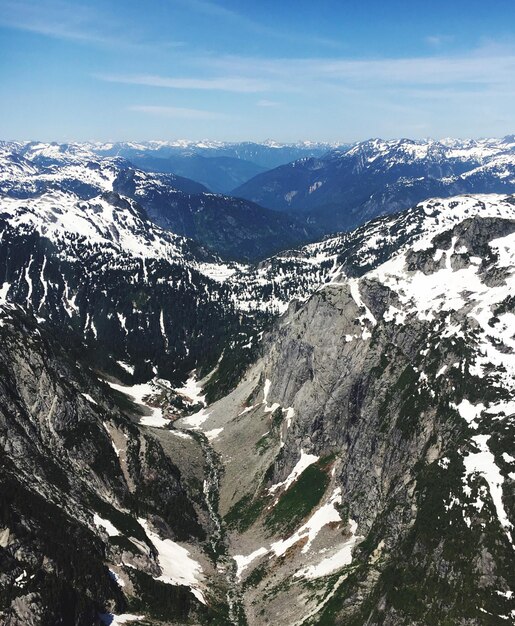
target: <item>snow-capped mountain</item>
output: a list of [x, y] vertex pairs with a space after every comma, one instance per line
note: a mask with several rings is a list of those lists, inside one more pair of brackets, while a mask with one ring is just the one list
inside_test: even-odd
[[[69, 192], [50, 192], [31, 199], [3, 199], [1, 223], [1, 258], [3, 290], [10, 300], [23, 304], [53, 325], [98, 343], [104, 352], [134, 363], [148, 376], [152, 368], [173, 371], [179, 361], [195, 363], [199, 350], [217, 360], [221, 349], [219, 341], [236, 322], [236, 315], [225, 290], [208, 276], [213, 266], [215, 275], [220, 272], [220, 265], [211, 256], [189, 240], [161, 230], [146, 219], [141, 209], [134, 202], [111, 193], [86, 201]], [[224, 320], [225, 330], [218, 327]]]
[[151, 173], [136, 169], [124, 157], [100, 157], [85, 144], [44, 144], [36, 143], [16, 144], [5, 142], [0, 145], [0, 192], [11, 197], [28, 198], [43, 194], [50, 190], [70, 191], [86, 201], [102, 193], [114, 191], [137, 200], [155, 222], [177, 234], [193, 238], [212, 250], [229, 258], [253, 260], [312, 239], [316, 233], [301, 221], [261, 207], [247, 201], [210, 193], [201, 183], [173, 174]]
[[[57, 189], [27, 198], [3, 197], [0, 217], [2, 234], [1, 260], [2, 282], [11, 300], [27, 306], [51, 323], [78, 332], [92, 341], [98, 341], [119, 359], [132, 361], [146, 377], [153, 367], [167, 377], [177, 370], [180, 374], [197, 365], [200, 354], [210, 366], [216, 362], [228, 337], [238, 337], [240, 346], [255, 346], [255, 338], [266, 320], [285, 311], [292, 300], [304, 301], [321, 285], [331, 281], [342, 267], [357, 276], [385, 259], [403, 243], [411, 241], [428, 223], [425, 204], [402, 215], [381, 218], [354, 231], [277, 255], [256, 265], [225, 263], [190, 240], [161, 229], [148, 220], [146, 214], [134, 200], [109, 191], [86, 201], [71, 191]], [[498, 196], [476, 197], [442, 201], [442, 208], [457, 204], [482, 206], [485, 215], [510, 202], [509, 198]], [[92, 170], [91, 188], [104, 183], [108, 189], [116, 171], [103, 161], [103, 168]], [[156, 183], [147, 179], [145, 174], [132, 172], [133, 196], [138, 198]]]
[[339, 145], [334, 143], [303, 141], [291, 143], [282, 143], [270, 140], [261, 143], [255, 142], [237, 142], [176, 140], [176, 141], [117, 142], [113, 143], [88, 143], [83, 145], [101, 155], [120, 156], [130, 159], [135, 155], [145, 155], [162, 158], [196, 155], [208, 158], [222, 157], [241, 160], [268, 169], [305, 157], [319, 156]]
[[211, 191], [218, 193], [227, 193], [265, 170], [287, 163], [302, 157], [317, 157], [334, 148], [334, 144], [307, 142], [299, 142], [292, 144], [283, 144], [272, 141], [260, 143], [246, 142], [234, 143], [207, 141], [197, 141], [179, 140], [174, 141], [119, 142], [113, 143], [91, 143], [81, 144], [82, 148], [89, 150], [100, 156], [116, 156], [128, 159], [136, 166], [144, 170], [166, 173], [172, 173], [198, 181], [204, 185]]
[[349, 148], [332, 150], [322, 157], [302, 159], [259, 175], [233, 191], [234, 195], [243, 197], [273, 209], [305, 214], [326, 232], [352, 228], [378, 215], [401, 210], [432, 197], [443, 197], [469, 193], [512, 193], [515, 188], [515, 143], [511, 136], [503, 139], [473, 140], [418, 141], [405, 139], [386, 141], [378, 139], [361, 142]]

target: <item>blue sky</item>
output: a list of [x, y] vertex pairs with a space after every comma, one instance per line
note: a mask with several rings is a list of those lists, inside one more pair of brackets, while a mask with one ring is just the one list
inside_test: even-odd
[[7, 139], [74, 140], [212, 139], [233, 141], [251, 139], [351, 141], [373, 137], [464, 137], [497, 136], [515, 132], [515, 2], [511, 0], [476, 1], [330, 0], [89, 0], [0, 0], [0, 137]]

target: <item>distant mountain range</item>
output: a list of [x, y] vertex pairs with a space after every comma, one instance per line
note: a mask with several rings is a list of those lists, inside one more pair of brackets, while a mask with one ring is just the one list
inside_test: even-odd
[[376, 139], [358, 143], [349, 148], [332, 150], [320, 157], [303, 158], [258, 175], [234, 190], [233, 195], [247, 199], [269, 208], [304, 217], [306, 221], [326, 233], [350, 229], [375, 216], [399, 211], [431, 197], [445, 197], [465, 193], [509, 193], [515, 191], [515, 140], [512, 135], [502, 139], [423, 141], [404, 139], [387, 141]]
[[[446, 197], [466, 193], [512, 193], [515, 189], [515, 139], [509, 135], [503, 139], [423, 141], [407, 140], [370, 140], [346, 147], [306, 143], [291, 145], [243, 143], [170, 142], [120, 143], [113, 144], [6, 142], [0, 143], [0, 192], [12, 197], [34, 197], [51, 189], [71, 192], [86, 200], [111, 191], [136, 200], [154, 223], [176, 234], [191, 238], [227, 260], [254, 261], [327, 235], [349, 230], [377, 216], [395, 212], [432, 197]], [[235, 188], [231, 195], [211, 193], [210, 188], [226, 189], [257, 172], [261, 172]], [[276, 164], [290, 158], [298, 159], [263, 172], [264, 164]]]
[[140, 143], [124, 142], [109, 144], [83, 144], [90, 150], [101, 156], [117, 156], [124, 157], [137, 167], [149, 171], [177, 174], [198, 181], [214, 192], [227, 193], [262, 172], [304, 157], [319, 157], [335, 146], [327, 143], [303, 142], [292, 144], [281, 144], [270, 141], [262, 143], [246, 142], [237, 143], [180, 141], [166, 142], [149, 141]]

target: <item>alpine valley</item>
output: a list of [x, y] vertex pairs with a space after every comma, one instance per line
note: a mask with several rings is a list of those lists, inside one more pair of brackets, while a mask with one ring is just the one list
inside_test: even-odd
[[514, 624], [515, 608], [515, 138], [483, 140], [371, 140], [352, 145], [196, 142], [76, 143], [0, 142], [0, 624], [7, 626], [195, 625], [244, 626], [493, 626]]

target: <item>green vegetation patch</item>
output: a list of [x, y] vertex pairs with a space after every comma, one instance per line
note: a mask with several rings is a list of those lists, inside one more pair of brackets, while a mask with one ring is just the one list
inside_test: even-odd
[[263, 510], [270, 500], [270, 497], [260, 493], [254, 499], [252, 495], [244, 496], [237, 502], [231, 508], [224, 518], [225, 522], [230, 529], [238, 530], [240, 532], [244, 532], [252, 526], [257, 520]]
[[252, 587], [256, 587], [266, 576], [269, 570], [267, 565], [265, 564], [260, 566], [253, 570], [251, 574], [246, 578], [243, 584], [244, 590]]
[[333, 456], [329, 456], [321, 459], [316, 463], [307, 467], [289, 489], [281, 495], [276, 505], [272, 508], [265, 521], [265, 526], [273, 532], [280, 532], [289, 533], [296, 529], [300, 524], [320, 502], [327, 489], [330, 480], [329, 473]]

